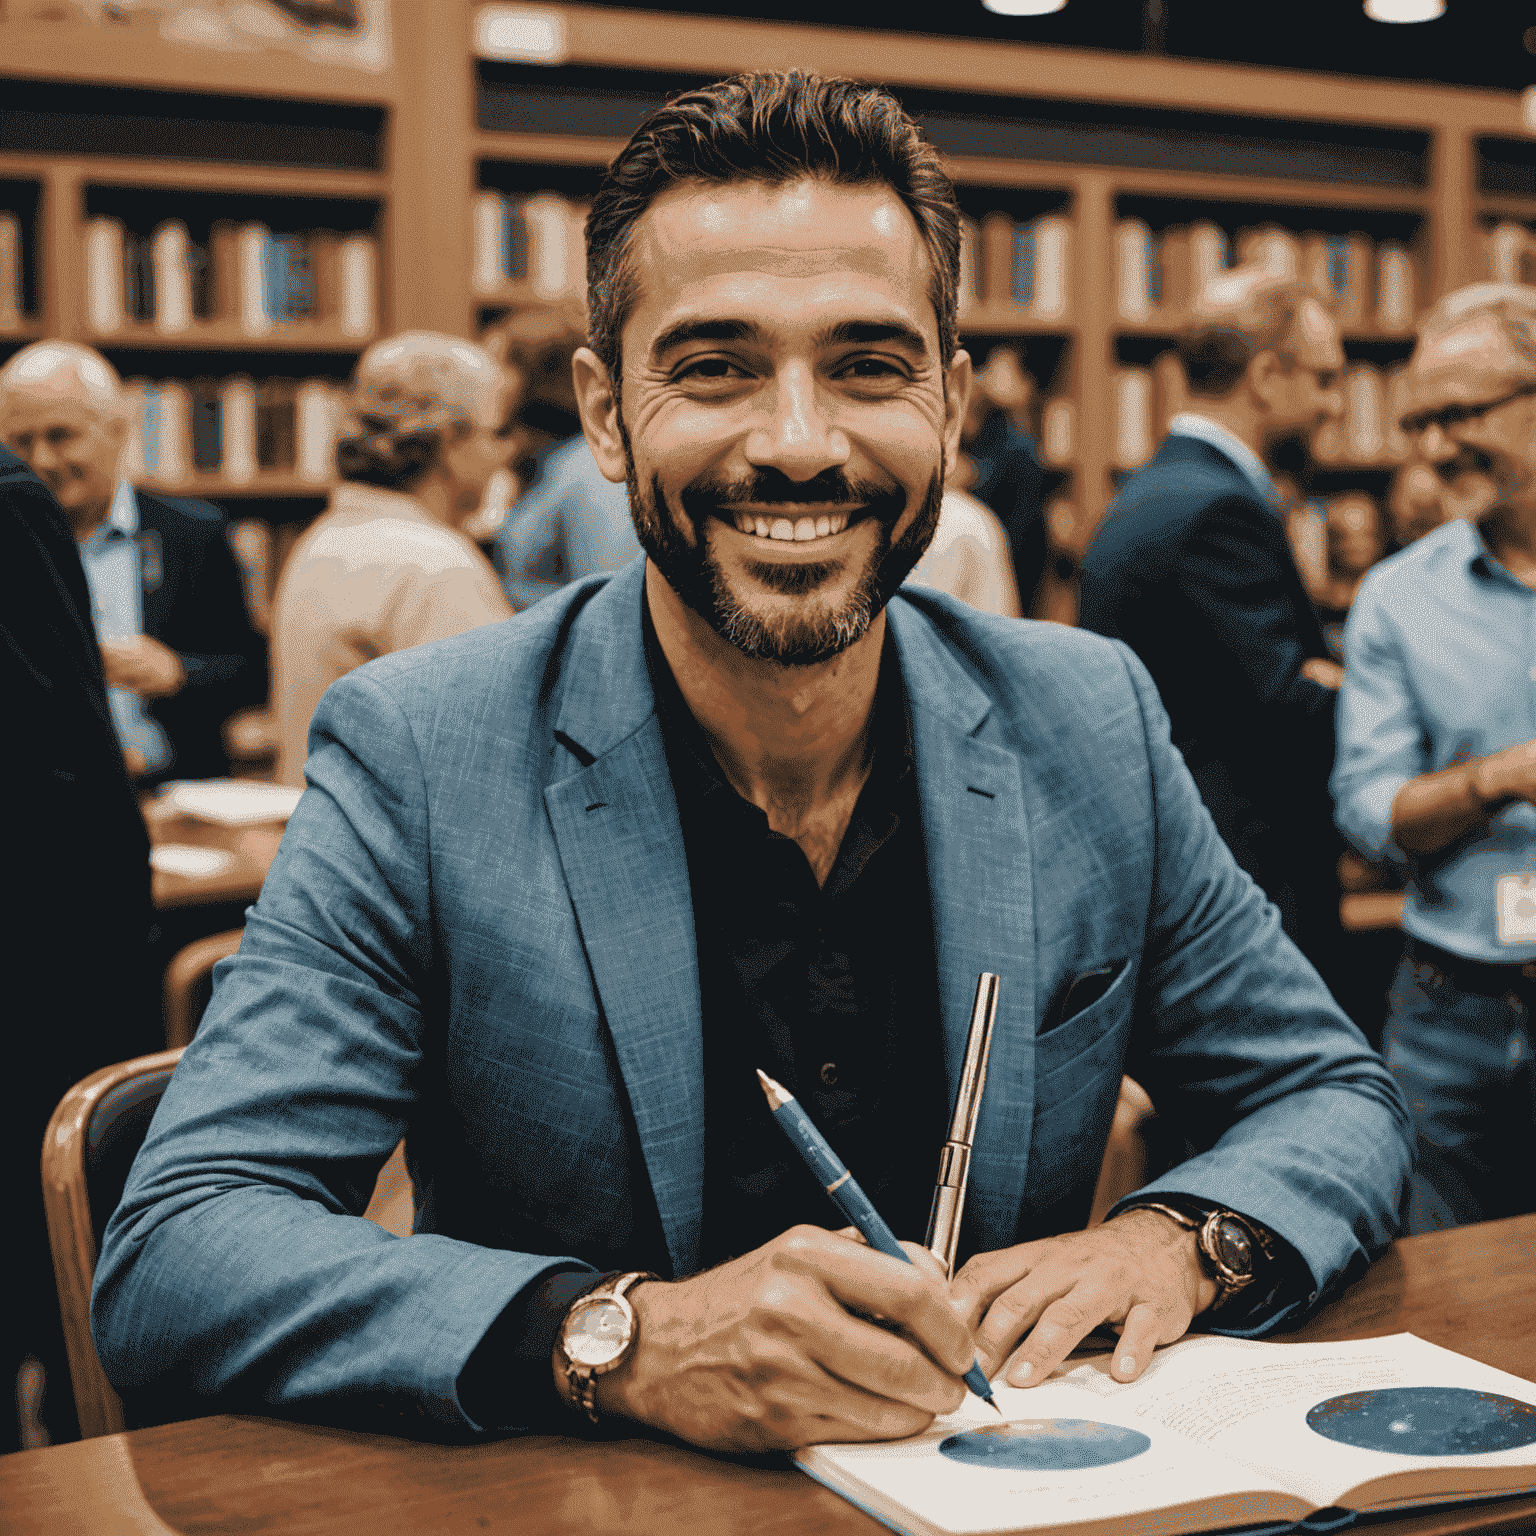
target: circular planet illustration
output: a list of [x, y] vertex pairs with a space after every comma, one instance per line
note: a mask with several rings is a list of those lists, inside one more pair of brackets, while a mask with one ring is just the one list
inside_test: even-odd
[[1416, 1456], [1472, 1455], [1512, 1449], [1536, 1443], [1536, 1408], [1501, 1394], [1462, 1388], [1413, 1387], [1366, 1390], [1340, 1395], [1316, 1404], [1306, 1415], [1307, 1426], [1326, 1438], [1356, 1448]]
[[961, 1463], [1007, 1471], [1067, 1471], [1108, 1465], [1135, 1457], [1150, 1448], [1150, 1437], [1131, 1429], [1081, 1419], [1047, 1418], [1019, 1420], [949, 1435], [937, 1446], [941, 1455]]

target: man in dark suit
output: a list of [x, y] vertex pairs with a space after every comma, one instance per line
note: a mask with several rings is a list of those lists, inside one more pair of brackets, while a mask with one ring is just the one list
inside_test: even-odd
[[[7, 1394], [28, 1354], [40, 1360], [48, 1373], [43, 1418], [55, 1440], [73, 1436], [72, 1410], [37, 1171], [43, 1129], [55, 1104], [75, 1081], [101, 1066], [159, 1044], [158, 1008], [147, 963], [150, 893], [148, 842], [112, 726], [85, 578], [67, 520], [46, 488], [11, 454], [0, 448], [0, 682], [8, 746], [1, 755], [9, 847], [3, 951], [9, 1010], [5, 1149], [15, 1191], [1, 1362]], [[0, 1452], [20, 1448], [15, 1420], [7, 1420]]]
[[1149, 669], [1170, 716], [1173, 736], [1225, 841], [1240, 863], [1279, 908], [1286, 929], [1331, 984], [1338, 966], [1337, 842], [1326, 784], [1333, 760], [1335, 696], [1340, 677], [1291, 553], [1265, 457], [1275, 444], [1308, 432], [1342, 411], [1339, 379], [1344, 360], [1335, 323], [1315, 295], [1295, 282], [1249, 266], [1224, 273], [1203, 290], [1179, 345], [1192, 399], [1151, 462], [1132, 476], [1115, 498], [1084, 564], [1080, 615], [1083, 626], [1128, 643]]
[[133, 772], [147, 780], [220, 776], [230, 771], [221, 736], [223, 724], [237, 709], [266, 702], [266, 646], [250, 622], [223, 512], [207, 503], [138, 492], [118, 475], [130, 423], [116, 374], [99, 354], [74, 344], [46, 341], [22, 350], [0, 372], [0, 438], [47, 484], [68, 518], [88, 582], [114, 725]]

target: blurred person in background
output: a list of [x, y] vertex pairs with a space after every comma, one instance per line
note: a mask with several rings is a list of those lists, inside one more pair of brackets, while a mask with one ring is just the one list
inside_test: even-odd
[[299, 542], [285, 567], [273, 605], [274, 706], [279, 736], [278, 778], [283, 784], [303, 785], [309, 721], [324, 691], [338, 678], [376, 657], [499, 622], [512, 612], [491, 564], [461, 528], [479, 509], [493, 476], [511, 457], [521, 380], [482, 348], [459, 338], [416, 330], [374, 344], [359, 361], [336, 450], [339, 483], [326, 510]]
[[1000, 521], [990, 509], [968, 492], [946, 487], [933, 540], [906, 578], [907, 584], [929, 587], [949, 594], [981, 612], [1014, 618], [1022, 617], [1010, 546]]
[[1402, 466], [1394, 476], [1388, 498], [1388, 512], [1393, 544], [1399, 549], [1405, 548], [1441, 526], [1448, 518], [1441, 484], [1433, 469], [1419, 462], [1412, 462]]
[[1360, 490], [1333, 497], [1325, 505], [1326, 564], [1323, 581], [1312, 593], [1331, 657], [1342, 664], [1344, 658], [1342, 639], [1345, 620], [1366, 572], [1388, 554], [1388, 536], [1380, 508], [1373, 496]]
[[1221, 273], [1199, 296], [1178, 345], [1191, 398], [1151, 462], [1129, 477], [1114, 499], [1084, 562], [1081, 599], [1082, 626], [1127, 642], [1150, 671], [1171, 719], [1172, 734], [1222, 835], [1241, 865], [1276, 905], [1285, 929], [1335, 991], [1342, 991], [1336, 862], [1340, 849], [1326, 788], [1333, 759], [1335, 691], [1341, 678], [1287, 540], [1283, 506], [1266, 462], [1273, 449], [1340, 415], [1343, 356], [1336, 321], [1306, 287], [1251, 265]]
[[0, 1359], [4, 1390], [15, 1407], [0, 1435], [0, 1453], [77, 1437], [44, 1215], [38, 1160], [48, 1117], [69, 1087], [103, 1065], [159, 1047], [161, 1019], [146, 949], [151, 919], [149, 845], [112, 719], [86, 579], [70, 521], [41, 481], [13, 455], [0, 448], [0, 689], [5, 702], [7, 749], [0, 757], [6, 806], [8, 899], [3, 944], [8, 1013], [4, 1147], [12, 1182]]
[[227, 520], [219, 509], [203, 501], [166, 497], [130, 486], [119, 467], [133, 422], [115, 370], [96, 351], [72, 343], [45, 341], [22, 349], [0, 371], [0, 437], [49, 487], [70, 523], [89, 588], [114, 725], [131, 771], [149, 784], [166, 779], [220, 777], [231, 771], [221, 727], [237, 710], [266, 703], [267, 645], [250, 621]]
[[1034, 438], [1026, 426], [1035, 388], [1016, 351], [1009, 347], [996, 347], [975, 374], [962, 427], [962, 451], [948, 481], [950, 489], [966, 492], [989, 508], [1001, 524], [1011, 554], [1013, 579], [1022, 613], [1030, 613], [1049, 558], [1043, 503], [1044, 474]]
[[1536, 287], [1488, 283], [1457, 290], [1425, 316], [1409, 369], [1411, 411], [1403, 423], [1454, 505], [1485, 507], [1477, 518], [1455, 517], [1366, 575], [1344, 633], [1348, 664], [1340, 702], [1338, 763], [1333, 780], [1339, 826], [1368, 859], [1406, 861], [1405, 944], [1390, 996], [1383, 1052], [1409, 1103], [1419, 1146], [1407, 1220], [1415, 1233], [1507, 1216], [1535, 1209], [1536, 1081], [1531, 1020], [1536, 1001], [1536, 674], [1531, 643], [1536, 627]]
[[526, 455], [518, 466], [522, 490], [496, 535], [497, 562], [509, 600], [519, 612], [580, 577], [618, 571], [641, 553], [631, 520], [627, 488], [604, 477], [581, 430], [572, 378], [572, 356], [586, 341], [586, 325], [579, 310], [552, 308], [523, 310], [492, 327], [481, 340], [488, 350], [527, 380], [525, 397], [518, 415]]

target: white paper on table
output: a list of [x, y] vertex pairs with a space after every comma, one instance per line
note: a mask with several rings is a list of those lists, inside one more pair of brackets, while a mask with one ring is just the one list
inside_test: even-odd
[[242, 826], [285, 821], [291, 816], [302, 794], [301, 788], [242, 780], [213, 779], [198, 781], [178, 781], [165, 786], [159, 798], [159, 803], [179, 813], [226, 826]]
[[234, 863], [234, 856], [229, 851], [182, 844], [161, 844], [150, 850], [150, 863], [153, 870], [161, 873], [192, 878], [204, 878], [220, 874]]

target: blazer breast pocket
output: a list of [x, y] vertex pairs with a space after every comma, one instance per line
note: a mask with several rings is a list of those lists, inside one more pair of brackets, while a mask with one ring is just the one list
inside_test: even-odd
[[1122, 959], [1077, 975], [1061, 988], [1041, 1024], [1036, 1040], [1035, 1067], [1037, 1081], [1077, 1061], [1131, 1014], [1131, 991], [1129, 981], [1132, 971], [1127, 960]]

